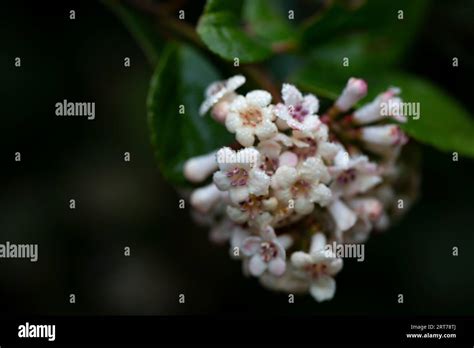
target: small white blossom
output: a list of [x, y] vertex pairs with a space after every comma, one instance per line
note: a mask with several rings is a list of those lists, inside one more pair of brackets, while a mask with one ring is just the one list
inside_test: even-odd
[[[341, 155], [335, 166], [329, 168], [334, 180], [331, 185], [331, 189], [335, 196], [340, 196], [349, 197], [360, 193], [364, 193], [378, 184], [383, 181], [376, 163], [369, 162], [367, 156], [362, 155], [358, 155], [350, 157], [347, 155]], [[339, 152], [340, 154], [344, 152]]]
[[303, 96], [299, 90], [294, 86], [290, 84], [283, 84], [282, 91], [282, 97], [284, 104], [280, 103], [275, 106], [275, 113], [280, 120], [284, 121], [284, 123], [279, 122], [280, 127], [284, 129], [288, 127], [302, 131], [312, 131], [316, 129], [320, 123], [319, 118], [316, 114], [319, 108], [319, 101], [314, 95], [310, 94]]
[[249, 266], [249, 270], [252, 275], [257, 277], [263, 274], [267, 269], [272, 274], [276, 276], [280, 276], [286, 271], [286, 254], [285, 250], [275, 235], [273, 228], [269, 226], [267, 228], [263, 229], [260, 236], [256, 236], [250, 237], [243, 241], [242, 252], [248, 257], [250, 257]]
[[309, 279], [311, 283], [309, 290], [310, 294], [319, 302], [332, 299], [335, 293], [336, 287], [336, 283], [333, 277], [342, 269], [343, 265], [342, 259], [336, 258], [334, 254], [324, 249], [326, 244], [326, 237], [321, 233], [316, 233], [312, 238], [310, 252], [306, 253], [301, 251], [292, 253], [291, 262], [296, 270], [296, 274], [304, 278]]
[[208, 112], [210, 108], [214, 106], [219, 102], [225, 99], [228, 103], [237, 95], [233, 92], [245, 83], [245, 77], [241, 75], [237, 75], [223, 81], [218, 81], [211, 84], [206, 90], [205, 95], [206, 99], [201, 105], [199, 111], [200, 115], [203, 115]]
[[243, 146], [248, 147], [254, 144], [256, 135], [261, 140], [266, 140], [276, 135], [278, 130], [273, 121], [275, 117], [271, 106], [269, 106], [271, 100], [271, 96], [268, 92], [261, 90], [256, 90], [246, 94], [246, 96], [237, 96], [229, 106], [229, 111], [225, 121], [225, 125], [230, 132], [236, 134], [237, 141]]
[[228, 158], [254, 159], [254, 162], [233, 162], [229, 163], [225, 161], [223, 162], [218, 161], [218, 165], [220, 170], [214, 173], [213, 180], [219, 190], [224, 191], [229, 191], [230, 198], [234, 203], [238, 203], [247, 200], [250, 194], [258, 196], [267, 194], [270, 183], [270, 178], [265, 172], [258, 168], [257, 163], [259, 162], [260, 154], [256, 149], [252, 148], [243, 149], [237, 152], [229, 148], [223, 148], [217, 152], [217, 157], [225, 159]]
[[288, 202], [294, 199], [294, 208], [296, 213], [304, 215], [310, 213], [314, 208], [314, 203], [318, 203], [321, 207], [328, 204], [331, 198], [331, 192], [327, 186], [320, 182], [325, 181], [329, 175], [326, 167], [320, 158], [312, 157], [306, 160], [297, 168], [286, 166], [280, 166], [272, 178], [272, 187], [275, 191], [275, 195], [281, 202]]

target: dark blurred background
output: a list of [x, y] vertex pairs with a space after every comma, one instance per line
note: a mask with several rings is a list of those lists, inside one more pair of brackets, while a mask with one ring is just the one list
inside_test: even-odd
[[[462, 157], [453, 163], [451, 154], [441, 153], [427, 147], [423, 148], [422, 190], [420, 200], [399, 224], [384, 234], [370, 239], [366, 248], [366, 262], [348, 261], [337, 279], [338, 290], [333, 301], [318, 304], [308, 296], [298, 296], [294, 305], [288, 305], [286, 295], [267, 291], [254, 279], [246, 279], [241, 273], [241, 264], [229, 258], [227, 249], [208, 242], [207, 230], [195, 227], [188, 210], [178, 209], [179, 194], [162, 179], [155, 164], [147, 130], [145, 102], [151, 69], [140, 49], [120, 21], [98, 1], [70, 1], [58, 4], [30, 1], [3, 2], [0, 13], [2, 52], [0, 56], [2, 115], [0, 144], [3, 179], [0, 200], [0, 243], [39, 243], [39, 261], [0, 259], [0, 312], [4, 314], [20, 313], [49, 314], [172, 314], [207, 313], [421, 314], [474, 314], [473, 229], [474, 161]], [[458, 99], [472, 113], [474, 106], [472, 95], [474, 24], [474, 1], [431, 1], [422, 28], [403, 64], [405, 69], [433, 81]], [[56, 117], [54, 104], [62, 100], [96, 102], [96, 120], [89, 121], [82, 117]], [[192, 1], [191, 17], [198, 17], [203, 1]], [[445, 69], [455, 55], [460, 58], [459, 69]], [[123, 57], [131, 57], [131, 68], [123, 67]], [[186, 305], [178, 304], [179, 293], [186, 294]], [[22, 68], [14, 68], [14, 57], [21, 57]], [[404, 293], [405, 304], [396, 303], [398, 293]], [[76, 198], [77, 209], [69, 210], [69, 201]], [[76, 20], [69, 20], [69, 9], [76, 10]], [[459, 247], [459, 257], [452, 257], [452, 246]], [[21, 151], [22, 162], [14, 162], [14, 154]], [[124, 162], [123, 153], [131, 152], [131, 162]], [[125, 246], [131, 247], [131, 257], [124, 257]], [[69, 304], [70, 293], [76, 294], [76, 304]]]

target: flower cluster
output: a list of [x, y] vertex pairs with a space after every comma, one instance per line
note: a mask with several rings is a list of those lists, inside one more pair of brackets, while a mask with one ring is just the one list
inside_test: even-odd
[[395, 183], [401, 176], [398, 158], [407, 138], [396, 122], [405, 122], [405, 116], [400, 114], [383, 114], [380, 109], [384, 103], [401, 103], [399, 88], [391, 88], [368, 103], [357, 108], [356, 104], [367, 94], [367, 84], [361, 79], [351, 78], [334, 104], [321, 114], [318, 98], [311, 94], [304, 95], [293, 85], [283, 83], [280, 102], [272, 104], [272, 96], [265, 90], [253, 90], [244, 95], [238, 95], [235, 91], [245, 83], [245, 77], [238, 75], [224, 81], [214, 83], [206, 90], [206, 98], [200, 110], [202, 116], [210, 110], [211, 116], [235, 135], [236, 142], [215, 152], [188, 160], [183, 168], [187, 179], [196, 183], [202, 182], [212, 175], [212, 183], [193, 191], [190, 198], [196, 218], [210, 226], [210, 238], [217, 243], [230, 242], [230, 256], [242, 260], [244, 273], [258, 277], [263, 285], [269, 288], [289, 292], [308, 292], [318, 301], [330, 300], [334, 295], [336, 287], [334, 277], [343, 268], [343, 259], [325, 249], [326, 243], [364, 243], [371, 232], [385, 229], [389, 225], [394, 204], [400, 196], [395, 192]]

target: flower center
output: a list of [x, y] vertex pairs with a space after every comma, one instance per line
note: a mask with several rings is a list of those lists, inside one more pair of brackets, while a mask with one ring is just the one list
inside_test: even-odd
[[306, 109], [305, 110], [301, 104], [299, 104], [290, 109], [290, 113], [293, 118], [300, 122], [303, 122], [305, 118], [308, 114], [308, 112]]
[[250, 218], [254, 218], [259, 214], [262, 212], [262, 204], [261, 199], [253, 195], [250, 195], [249, 199], [241, 204], [241, 210], [249, 213]]
[[326, 273], [326, 268], [327, 268], [326, 264], [322, 263], [318, 263], [314, 264], [306, 265], [305, 270], [309, 275], [310, 277], [314, 279], [325, 273]]
[[273, 175], [278, 167], [279, 160], [277, 159], [279, 158], [274, 159], [267, 156], [265, 156], [264, 159], [263, 163], [260, 165], [260, 169], [261, 169], [268, 175]]
[[356, 170], [353, 168], [351, 168], [343, 172], [338, 176], [337, 181], [340, 184], [344, 184], [344, 185], [355, 180], [356, 178]]
[[247, 184], [248, 177], [248, 173], [245, 169], [237, 167], [226, 173], [228, 178], [229, 178], [231, 182], [231, 186], [243, 186]]
[[249, 126], [255, 127], [258, 124], [262, 122], [263, 118], [262, 112], [261, 112], [260, 108], [251, 106], [246, 108], [242, 111], [240, 113], [244, 125]]
[[260, 250], [260, 254], [262, 258], [263, 261], [268, 262], [274, 258], [278, 255], [278, 250], [274, 244], [275, 243], [265, 242], [261, 244]]
[[292, 187], [291, 189], [292, 193], [294, 196], [303, 195], [307, 195], [310, 189], [311, 185], [311, 184], [304, 180], [298, 180]]

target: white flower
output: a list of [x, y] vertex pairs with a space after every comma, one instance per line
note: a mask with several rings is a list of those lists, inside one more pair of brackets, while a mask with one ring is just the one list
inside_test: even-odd
[[252, 275], [258, 277], [264, 273], [267, 269], [272, 274], [276, 276], [280, 276], [286, 271], [286, 255], [285, 250], [278, 240], [272, 227], [268, 227], [262, 230], [261, 237], [253, 236], [255, 237], [250, 237], [243, 241], [242, 248], [242, 252], [248, 257], [250, 257], [249, 270]]
[[250, 227], [255, 227], [259, 230], [271, 224], [273, 217], [271, 213], [277, 206], [277, 201], [275, 197], [266, 198], [250, 195], [248, 199], [242, 202], [236, 206], [232, 205], [228, 205], [226, 209], [228, 215], [231, 220], [237, 223], [248, 223]]
[[309, 279], [311, 283], [309, 291], [314, 298], [319, 302], [332, 299], [335, 293], [336, 288], [336, 284], [333, 278], [343, 267], [343, 263], [342, 259], [336, 258], [334, 254], [325, 250], [326, 238], [323, 233], [317, 233], [313, 236], [309, 254], [300, 251], [292, 253], [291, 262], [296, 270], [296, 274], [304, 278]]
[[400, 89], [396, 88], [391, 88], [379, 95], [371, 102], [362, 106], [354, 112], [352, 120], [357, 124], [366, 124], [378, 121], [385, 117], [390, 116], [394, 117], [398, 122], [406, 122], [406, 116], [401, 114], [401, 110], [402, 100], [396, 96], [400, 93]]
[[208, 154], [191, 158], [185, 162], [184, 167], [184, 175], [189, 181], [197, 183], [204, 181], [211, 174], [219, 168], [216, 161], [216, 153], [215, 151]]
[[268, 92], [261, 90], [256, 90], [246, 94], [246, 96], [237, 96], [230, 105], [228, 114], [225, 121], [225, 125], [230, 132], [236, 134], [237, 141], [243, 146], [248, 147], [254, 145], [255, 135], [261, 140], [265, 140], [270, 138], [277, 134], [277, 128], [273, 121], [275, 116], [272, 111], [272, 107], [268, 106], [271, 100], [271, 96]]
[[283, 124], [279, 122], [280, 127], [284, 129], [288, 127], [302, 131], [314, 131], [320, 123], [319, 118], [316, 114], [319, 108], [319, 101], [314, 95], [310, 94], [303, 96], [299, 90], [294, 86], [290, 84], [283, 84], [282, 89], [282, 97], [284, 104], [278, 103], [275, 109], [275, 113], [277, 117], [285, 122]]
[[361, 79], [354, 78], [350, 78], [348, 81], [346, 86], [337, 100], [336, 99], [335, 105], [340, 111], [344, 112], [349, 110], [353, 106], [361, 99], [367, 94], [367, 85], [365, 81]]
[[337, 144], [328, 141], [328, 127], [324, 124], [321, 123], [313, 132], [303, 132], [295, 130], [292, 135], [292, 139], [294, 146], [291, 150], [301, 159], [306, 159], [309, 157], [315, 157], [320, 156], [326, 160], [330, 160], [338, 150]]
[[348, 197], [356, 194], [363, 193], [374, 187], [382, 181], [377, 165], [369, 161], [366, 155], [358, 155], [351, 157], [344, 151], [339, 153], [335, 160], [335, 166], [329, 168], [330, 171], [334, 180], [331, 185], [331, 189], [334, 195]]
[[200, 115], [203, 115], [209, 111], [209, 109], [224, 99], [228, 102], [233, 99], [228, 97], [234, 97], [237, 95], [233, 92], [245, 83], [245, 77], [241, 75], [237, 75], [223, 81], [218, 81], [211, 84], [206, 90], [205, 95], [206, 99], [201, 105], [199, 111]]
[[286, 166], [279, 167], [272, 178], [272, 187], [275, 192], [275, 196], [282, 202], [288, 203], [290, 200], [294, 200], [294, 208], [296, 213], [303, 215], [309, 214], [314, 208], [314, 203], [324, 206], [328, 204], [331, 198], [331, 192], [328, 187], [320, 182], [325, 180], [330, 176], [326, 167], [320, 158], [311, 157], [306, 160], [297, 168]]
[[[218, 150], [217, 157], [218, 166], [220, 170], [214, 173], [213, 180], [220, 191], [229, 191], [230, 198], [232, 202], [237, 203], [247, 200], [250, 194], [258, 196], [267, 194], [270, 183], [270, 177], [257, 167], [260, 155], [256, 149], [252, 148], [243, 149], [237, 152], [227, 147]], [[236, 162], [228, 161], [228, 159], [237, 159], [241, 162]]]

